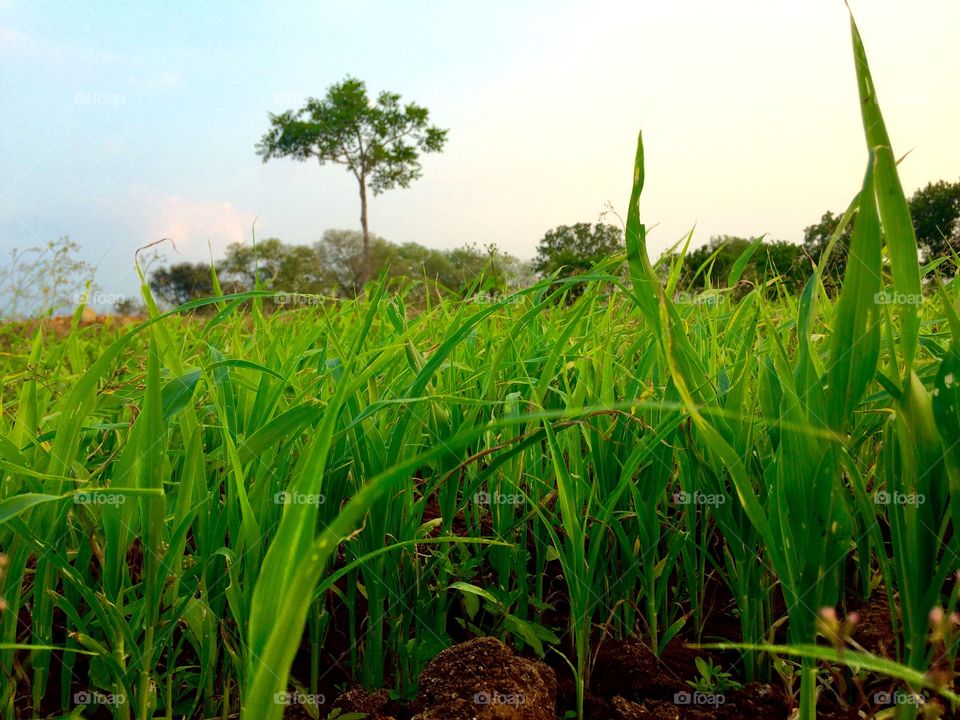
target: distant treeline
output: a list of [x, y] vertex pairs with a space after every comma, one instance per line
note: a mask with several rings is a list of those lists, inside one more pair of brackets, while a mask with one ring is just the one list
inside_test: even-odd
[[[523, 261], [493, 246], [469, 245], [450, 250], [429, 249], [417, 243], [396, 244], [371, 234], [372, 278], [385, 273], [393, 289], [404, 288], [413, 301], [446, 297], [465, 297], [469, 294], [497, 295], [530, 285], [546, 276], [568, 277], [589, 271], [597, 262], [624, 252], [623, 228], [605, 223], [580, 223], [551, 229], [540, 240], [534, 260]], [[232, 244], [214, 266], [223, 292], [242, 292], [257, 287], [279, 293], [302, 293], [352, 299], [361, 292], [364, 273], [364, 250], [361, 232], [353, 230], [329, 230], [313, 245], [293, 245], [272, 237], [252, 245]], [[844, 213], [828, 211], [815, 223], [805, 228], [802, 244], [724, 235], [712, 237], [708, 244], [685, 253], [677, 288], [684, 293], [726, 287], [733, 278], [744, 293], [751, 287], [768, 286], [770, 292], [798, 293], [823, 257]], [[113, 304], [112, 295], [104, 295], [92, 281], [96, 268], [81, 259], [79, 244], [65, 237], [38, 247], [12, 251], [8, 262], [0, 265], [0, 319], [25, 317], [48, 310], [69, 311], [84, 299], [96, 305]], [[960, 266], [960, 183], [940, 180], [917, 191], [908, 200], [922, 262], [939, 266], [937, 272], [951, 278]], [[185, 263], [157, 267], [148, 273], [154, 296], [171, 307], [215, 293], [210, 263]], [[845, 269], [855, 214], [840, 232], [823, 273], [828, 291], [839, 288]], [[140, 314], [145, 310], [137, 299], [121, 298], [113, 307], [120, 314]], [[666, 271], [676, 259], [676, 250], [661, 257], [660, 267]], [[577, 285], [566, 286], [569, 299], [580, 292]]]
[[[352, 230], [327, 230], [321, 240], [311, 245], [293, 245], [272, 237], [251, 245], [234, 243], [228, 246], [225, 257], [215, 263], [217, 278], [224, 292], [240, 292], [259, 288], [280, 293], [316, 294], [344, 298], [356, 297], [361, 291], [364, 272], [364, 252], [361, 232]], [[490, 245], [486, 247], [466, 246], [450, 250], [430, 249], [416, 243], [395, 244], [377, 236], [371, 236], [373, 278], [384, 274], [396, 284], [415, 285], [420, 294], [433, 290], [440, 296], [452, 293], [462, 295], [469, 292], [501, 293], [511, 288], [530, 284], [534, 277], [532, 266]], [[150, 275], [150, 285], [155, 295], [170, 305], [178, 305], [193, 299], [212, 295], [214, 290], [210, 263], [178, 263], [153, 270]]]
[[[741, 284], [757, 286], [774, 280], [790, 293], [798, 293], [821, 260], [842, 219], [843, 212], [825, 212], [819, 222], [805, 228], [803, 243], [799, 245], [780, 240], [764, 240], [753, 251], [738, 277]], [[960, 182], [952, 183], [941, 180], [916, 191], [908, 200], [922, 262], [940, 264], [942, 275], [953, 276], [960, 262]], [[698, 291], [707, 286], [725, 287], [739, 260], [755, 242], [747, 238], [724, 235], [713, 237], [708, 244], [686, 254], [678, 286], [685, 291]], [[839, 234], [824, 271], [825, 284], [830, 291], [838, 288], [846, 268], [851, 235], [856, 219], [855, 213]]]
[[[522, 261], [492, 245], [484, 247], [466, 246], [451, 250], [434, 250], [415, 243], [396, 244], [371, 235], [373, 278], [385, 273], [396, 286], [412, 286], [415, 297], [423, 298], [429, 290], [439, 297], [478, 293], [497, 294], [527, 286], [544, 276], [568, 277], [589, 271], [595, 263], [624, 250], [623, 230], [615, 225], [582, 223], [550, 229], [540, 241], [533, 261]], [[361, 292], [364, 273], [364, 252], [361, 232], [351, 230], [329, 230], [313, 245], [291, 245], [273, 237], [253, 245], [231, 244], [224, 257], [214, 265], [224, 292], [240, 292], [258, 287], [276, 292], [317, 294], [345, 298], [355, 297]], [[685, 254], [678, 284], [680, 291], [697, 292], [707, 287], [724, 288], [732, 278], [744, 290], [767, 285], [771, 291], [799, 292], [821, 260], [844, 214], [827, 211], [816, 224], [805, 227], [803, 243], [722, 235]], [[960, 262], [960, 182], [938, 181], [918, 190], [908, 201], [923, 262], [945, 261], [942, 273], [952, 276]], [[213, 280], [209, 263], [180, 263], [154, 270], [149, 277], [152, 290], [166, 304], [175, 305], [213, 294]], [[843, 278], [852, 229], [856, 220], [854, 215], [840, 232], [823, 274], [828, 290], [835, 290]], [[668, 253], [660, 266], [668, 268], [677, 255]], [[570, 288], [569, 297], [578, 295], [576, 286]]]

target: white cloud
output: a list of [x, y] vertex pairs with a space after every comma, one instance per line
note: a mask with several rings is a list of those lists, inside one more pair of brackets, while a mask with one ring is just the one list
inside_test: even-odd
[[187, 260], [204, 260], [209, 258], [208, 239], [216, 257], [220, 257], [228, 244], [250, 241], [252, 225], [256, 218], [253, 212], [235, 207], [233, 203], [226, 201], [203, 202], [176, 195], [167, 195], [149, 199], [145, 204], [149, 237], [154, 240], [166, 237], [173, 239], [181, 258], [170, 257], [170, 261]]

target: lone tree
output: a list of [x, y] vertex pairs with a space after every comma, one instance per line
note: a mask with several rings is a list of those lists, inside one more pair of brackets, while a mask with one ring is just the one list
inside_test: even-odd
[[302, 162], [315, 157], [321, 165], [329, 162], [346, 166], [358, 182], [361, 205], [361, 224], [364, 252], [363, 282], [370, 280], [372, 265], [370, 236], [368, 229], [367, 191], [369, 187], [375, 195], [398, 186], [405, 188], [421, 175], [420, 154], [442, 151], [448, 131], [428, 124], [429, 110], [412, 103], [401, 105], [399, 93], [381, 92], [375, 102], [368, 96], [364, 81], [349, 77], [330, 87], [323, 99], [309, 98], [299, 111], [290, 110], [278, 115], [270, 114], [271, 127], [256, 147], [264, 162], [274, 157], [290, 157]]

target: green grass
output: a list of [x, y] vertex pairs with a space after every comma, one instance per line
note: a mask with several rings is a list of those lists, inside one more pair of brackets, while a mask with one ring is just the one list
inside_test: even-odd
[[[775, 681], [792, 667], [774, 658], [798, 657], [800, 716], [813, 719], [824, 665], [846, 666], [858, 684], [875, 672], [952, 693], [923, 674], [943, 657], [955, 658], [954, 635], [931, 634], [930, 611], [956, 608], [960, 465], [960, 327], [957, 286], [922, 277], [910, 219], [860, 39], [853, 27], [853, 45], [867, 146], [865, 179], [843, 222], [855, 222], [843, 292], [831, 299], [815, 273], [799, 298], [759, 288], [736, 301], [723, 289], [701, 304], [672, 301], [681, 257], [668, 269], [652, 265], [640, 216], [644, 147], [639, 142], [626, 225], [627, 252], [577, 279], [543, 283], [495, 304], [443, 301], [413, 312], [381, 283], [356, 302], [319, 301], [265, 316], [261, 291], [202, 300], [162, 315], [143, 287], [152, 319], [131, 331], [77, 325], [63, 337], [40, 330], [25, 340], [12, 325], [0, 330], [3, 412], [0, 416], [0, 597], [0, 715], [32, 717], [74, 711], [78, 691], [111, 696], [113, 717], [281, 717], [277, 692], [323, 687], [325, 642], [334, 616], [349, 627], [349, 664], [355, 680], [410, 696], [425, 662], [453, 640], [450, 629], [499, 635], [538, 654], [562, 654], [575, 677], [580, 715], [599, 636], [639, 636], [658, 654], [675, 637], [704, 642], [708, 590], [726, 589], [742, 632], [735, 681]], [[898, 663], [822, 644], [821, 608], [838, 608], [879, 588], [890, 600]], [[558, 623], [547, 578], [558, 567], [566, 583], [567, 618]], [[925, 300], [888, 306], [875, 298], [882, 292]], [[774, 629], [786, 621], [788, 647], [774, 643]], [[562, 301], [576, 282], [586, 287], [571, 303]]]

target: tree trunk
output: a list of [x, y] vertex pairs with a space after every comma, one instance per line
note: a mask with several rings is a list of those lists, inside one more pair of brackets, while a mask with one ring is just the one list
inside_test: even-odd
[[360, 188], [361, 210], [361, 218], [360, 216], [363, 245], [364, 259], [363, 271], [361, 277], [361, 285], [360, 292], [370, 279], [372, 272], [372, 258], [368, 228], [367, 213], [367, 201], [365, 177], [362, 175], [359, 179]]

